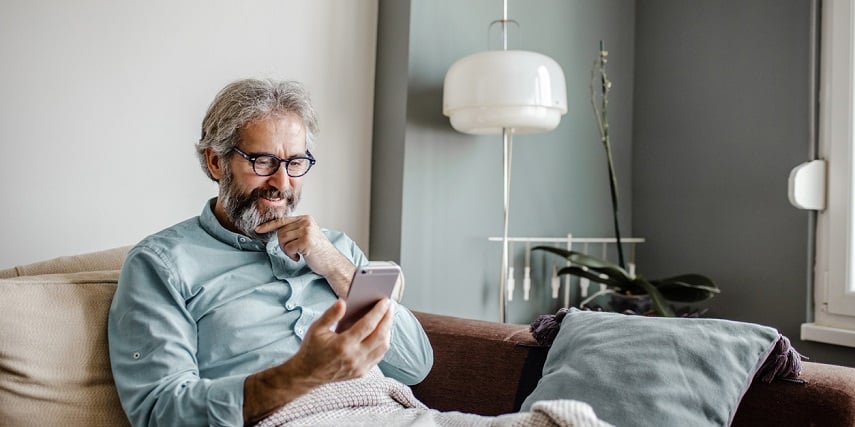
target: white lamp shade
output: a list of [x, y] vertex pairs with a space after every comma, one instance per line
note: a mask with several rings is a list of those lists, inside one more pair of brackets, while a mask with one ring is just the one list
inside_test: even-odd
[[513, 50], [479, 52], [465, 57], [452, 64], [445, 77], [443, 92], [443, 114], [449, 117], [452, 127], [460, 132], [471, 134], [501, 134], [504, 127], [515, 133], [534, 133], [550, 131], [559, 125], [560, 118], [567, 110], [565, 78], [560, 65], [550, 57], [536, 52]]

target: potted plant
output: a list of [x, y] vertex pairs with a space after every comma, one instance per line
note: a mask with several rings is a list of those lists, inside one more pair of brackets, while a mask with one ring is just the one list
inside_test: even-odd
[[[675, 316], [671, 302], [693, 303], [709, 299], [721, 291], [711, 279], [699, 274], [684, 274], [657, 280], [648, 280], [640, 275], [630, 274], [626, 269], [621, 241], [618, 213], [618, 199], [617, 186], [608, 131], [607, 111], [608, 95], [612, 83], [607, 78], [605, 68], [608, 54], [600, 40], [600, 51], [592, 69], [591, 100], [607, 159], [614, 224], [619, 265], [595, 257], [571, 250], [547, 246], [538, 246], [531, 249], [546, 251], [564, 257], [572, 264], [559, 270], [558, 275], [568, 274], [583, 277], [606, 286], [606, 290], [597, 294], [609, 293], [616, 299], [623, 297], [649, 299], [651, 307], [660, 316]], [[600, 105], [598, 109], [596, 86], [600, 89]], [[635, 311], [647, 311], [636, 306]]]
[[[575, 251], [548, 246], [537, 246], [531, 250], [541, 250], [561, 256], [568, 260], [572, 264], [559, 269], [557, 275], [568, 274], [588, 279], [606, 286], [606, 291], [597, 294], [610, 294], [617, 297], [626, 296], [647, 296], [640, 299], [644, 300], [648, 298], [652, 308], [659, 316], [676, 316], [671, 303], [691, 303], [703, 301], [713, 297], [721, 291], [711, 279], [699, 274], [684, 274], [657, 280], [648, 280], [640, 275], [632, 275], [622, 267], [595, 257]], [[635, 311], [645, 311], [642, 309], [631, 308]]]

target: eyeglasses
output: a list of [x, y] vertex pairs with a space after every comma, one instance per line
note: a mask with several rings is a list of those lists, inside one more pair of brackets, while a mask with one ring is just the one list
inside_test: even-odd
[[306, 174], [316, 162], [315, 158], [311, 154], [307, 149], [306, 156], [287, 158], [289, 159], [283, 159], [271, 154], [250, 155], [234, 147], [232, 150], [247, 160], [252, 163], [253, 171], [260, 176], [270, 176], [274, 174], [278, 171], [281, 164], [285, 163], [287, 176], [294, 178], [302, 176]]

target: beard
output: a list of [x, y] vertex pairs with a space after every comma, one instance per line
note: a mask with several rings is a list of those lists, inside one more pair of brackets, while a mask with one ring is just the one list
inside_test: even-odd
[[[247, 193], [242, 192], [234, 181], [234, 177], [230, 170], [226, 170], [221, 181], [221, 192], [222, 204], [228, 217], [238, 230], [249, 237], [260, 240], [266, 243], [276, 235], [276, 231], [260, 234], [253, 231], [261, 224], [288, 216], [292, 213], [300, 199], [300, 193], [290, 189], [283, 191], [270, 187], [258, 187]], [[285, 199], [285, 205], [267, 207], [262, 210], [258, 202], [260, 198], [273, 199]]]

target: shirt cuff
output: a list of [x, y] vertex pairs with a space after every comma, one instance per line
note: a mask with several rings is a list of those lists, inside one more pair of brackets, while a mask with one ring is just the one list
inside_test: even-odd
[[207, 413], [210, 426], [236, 426], [244, 424], [243, 408], [244, 394], [244, 383], [247, 376], [234, 376], [216, 380], [212, 382], [207, 394]]

